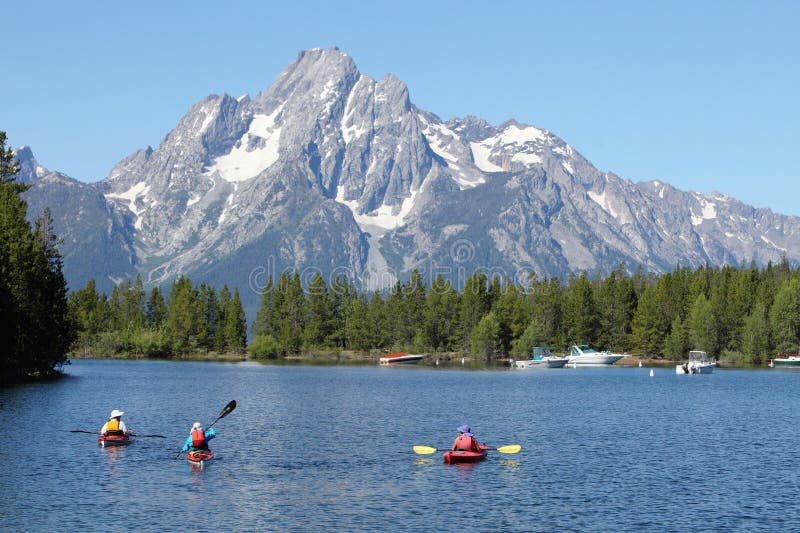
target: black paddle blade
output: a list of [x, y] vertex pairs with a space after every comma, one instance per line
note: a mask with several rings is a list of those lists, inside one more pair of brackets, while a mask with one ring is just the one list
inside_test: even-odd
[[219, 418], [223, 418], [229, 414], [236, 408], [237, 404], [236, 400], [233, 400], [227, 404], [221, 413], [219, 417]]
[[208, 427], [208, 430], [221, 419], [228, 415], [228, 414], [234, 410], [237, 404], [235, 400], [233, 400], [227, 404], [220, 414]]

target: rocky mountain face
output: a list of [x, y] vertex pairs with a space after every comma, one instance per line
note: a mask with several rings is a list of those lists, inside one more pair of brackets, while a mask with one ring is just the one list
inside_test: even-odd
[[72, 289], [94, 277], [102, 288], [138, 272], [150, 284], [165, 284], [183, 273], [194, 280], [239, 287], [247, 309], [255, 310], [266, 276], [297, 268], [306, 282], [315, 273], [346, 274], [366, 288], [386, 287], [416, 267], [429, 279], [440, 273], [457, 285], [479, 268], [523, 281], [529, 274], [558, 275], [577, 270], [609, 271], [621, 264], [663, 272], [682, 264], [732, 264], [800, 259], [800, 219], [753, 208], [728, 197], [681, 191], [661, 182], [635, 183], [598, 170], [572, 147], [546, 130], [512, 121], [496, 126], [473, 116], [445, 121], [412, 105], [407, 86], [390, 74], [378, 80], [360, 72], [347, 54], [333, 48], [303, 51], [265, 91], [252, 98], [212, 95], [193, 106], [156, 149], [142, 149], [117, 164], [105, 180], [88, 185], [39, 167], [29, 150], [19, 149], [23, 180], [35, 183], [27, 195], [32, 217], [49, 204], [64, 242], [65, 270]]

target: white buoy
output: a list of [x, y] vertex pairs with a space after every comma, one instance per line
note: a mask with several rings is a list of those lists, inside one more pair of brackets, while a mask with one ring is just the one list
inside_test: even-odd
[[642, 366], [642, 363], [640, 360], [638, 365], [641, 369]]
[[653, 369], [650, 369], [650, 371], [649, 376], [652, 377], [654, 376], [654, 372]]
[[440, 365], [439, 364], [439, 360], [437, 358], [435, 362], [436, 366]]
[[465, 363], [465, 358], [462, 357], [461, 364], [464, 365]]

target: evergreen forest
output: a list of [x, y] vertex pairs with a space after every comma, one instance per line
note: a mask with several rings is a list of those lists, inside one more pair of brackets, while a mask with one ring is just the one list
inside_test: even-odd
[[415, 269], [405, 283], [397, 282], [390, 291], [367, 293], [357, 290], [353, 281], [341, 276], [327, 283], [319, 273], [304, 286], [298, 273], [283, 272], [276, 280], [269, 278], [261, 293], [261, 306], [250, 328], [251, 343], [246, 347], [246, 326], [238, 292], [223, 287], [219, 294], [205, 283], [195, 288], [186, 277], [175, 282], [165, 300], [157, 286], [146, 296], [139, 279], [116, 286], [110, 298], [96, 293], [93, 283], [69, 296], [70, 308], [78, 323], [78, 346], [95, 353], [134, 353], [163, 357], [202, 352], [247, 352], [254, 357], [265, 358], [347, 351], [376, 355], [394, 351], [471, 355], [486, 360], [507, 355], [519, 358], [529, 355], [533, 346], [550, 345], [558, 351], [575, 342], [651, 358], [684, 359], [690, 349], [701, 349], [732, 364], [762, 364], [776, 352], [797, 351], [800, 340], [800, 272], [784, 261], [774, 266], [677, 268], [672, 272], [656, 276], [639, 271], [629, 276], [623, 264], [606, 276], [589, 277], [587, 273], [573, 274], [567, 279], [534, 277], [523, 287], [476, 271], [458, 291], [442, 276], [427, 284]]
[[6, 383], [45, 378], [57, 375], [60, 367], [68, 362], [67, 353], [72, 342], [74, 329], [67, 305], [67, 285], [62, 272], [62, 259], [57, 247], [58, 240], [53, 231], [53, 218], [47, 208], [36, 220], [32, 228], [27, 219], [27, 205], [20, 195], [30, 187], [15, 180], [20, 167], [11, 149], [5, 147], [7, 133], [0, 131], [0, 337], [2, 341], [0, 352], [0, 382]]

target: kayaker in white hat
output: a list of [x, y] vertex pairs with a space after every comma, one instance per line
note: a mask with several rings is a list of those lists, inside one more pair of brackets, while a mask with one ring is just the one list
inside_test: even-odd
[[192, 427], [189, 435], [182, 449], [183, 453], [190, 450], [208, 450], [208, 441], [215, 437], [216, 435], [214, 428], [209, 428], [208, 430], [204, 430], [200, 422], [195, 422]]
[[125, 424], [121, 419], [124, 412], [120, 410], [115, 409], [110, 412], [109, 420], [101, 427], [101, 434], [104, 436], [118, 435], [125, 436], [129, 434], [129, 432]]
[[456, 438], [451, 448], [451, 452], [458, 450], [463, 451], [480, 451], [479, 445], [472, 432], [470, 426], [465, 424], [458, 427], [459, 434]]

